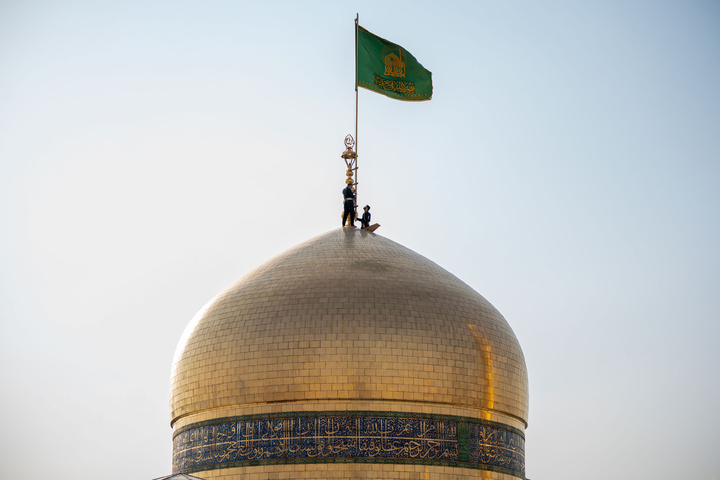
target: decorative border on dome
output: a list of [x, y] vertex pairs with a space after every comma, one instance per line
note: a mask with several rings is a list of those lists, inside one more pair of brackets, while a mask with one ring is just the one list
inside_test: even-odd
[[330, 463], [382, 463], [436, 465], [489, 470], [512, 475], [524, 479], [524, 433], [518, 429], [498, 423], [470, 418], [441, 415], [410, 415], [397, 412], [302, 412], [222, 418], [188, 425], [178, 430], [173, 439], [173, 473], [191, 473], [213, 469], [275, 464]]

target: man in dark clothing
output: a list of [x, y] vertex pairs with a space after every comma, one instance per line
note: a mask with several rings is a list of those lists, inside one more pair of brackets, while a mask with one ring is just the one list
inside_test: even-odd
[[363, 228], [368, 228], [370, 224], [371, 216], [370, 211], [369, 213], [370, 207], [371, 206], [367, 205], [364, 208], [364, 212], [361, 218], [362, 229]]
[[355, 193], [350, 184], [348, 184], [342, 192], [344, 200], [344, 211], [342, 221], [342, 226], [345, 227], [346, 221], [349, 218], [350, 225], [354, 227], [355, 215]]

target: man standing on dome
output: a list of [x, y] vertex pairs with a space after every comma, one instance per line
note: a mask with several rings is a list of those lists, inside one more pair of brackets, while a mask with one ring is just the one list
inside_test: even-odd
[[350, 226], [355, 227], [354, 223], [355, 219], [355, 193], [353, 189], [351, 184], [347, 184], [346, 188], [342, 192], [344, 200], [344, 211], [342, 221], [342, 226], [345, 227], [346, 221], [349, 217]]

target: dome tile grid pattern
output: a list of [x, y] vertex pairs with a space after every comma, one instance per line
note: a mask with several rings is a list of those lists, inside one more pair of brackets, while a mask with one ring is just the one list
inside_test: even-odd
[[394, 410], [406, 408], [427, 413], [469, 415], [522, 428], [527, 425], [528, 399], [527, 374], [523, 353], [508, 323], [492, 305], [455, 276], [418, 254], [386, 238], [360, 230], [337, 229], [310, 240], [270, 260], [229, 287], [210, 302], [194, 319], [178, 347], [171, 380], [171, 417], [174, 428], [227, 415], [244, 415], [275, 411], [336, 410], [339, 404], [347, 410]]

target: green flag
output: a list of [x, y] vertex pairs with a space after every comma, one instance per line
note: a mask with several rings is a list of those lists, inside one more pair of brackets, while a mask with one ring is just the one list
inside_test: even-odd
[[371, 33], [358, 25], [357, 30], [357, 86], [368, 89], [395, 99], [410, 101], [417, 101], [430, 100], [432, 96], [432, 73], [427, 70], [408, 52], [401, 47]]

